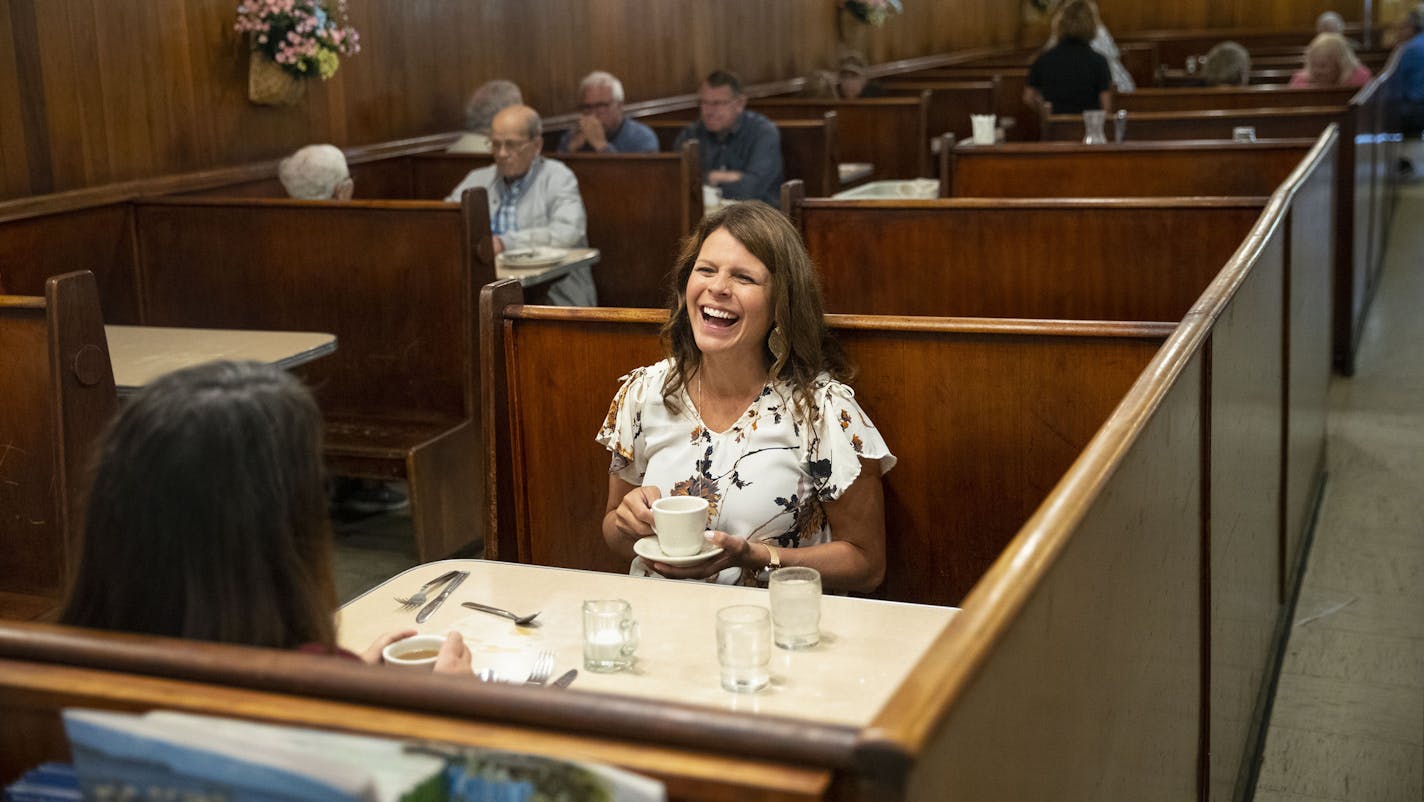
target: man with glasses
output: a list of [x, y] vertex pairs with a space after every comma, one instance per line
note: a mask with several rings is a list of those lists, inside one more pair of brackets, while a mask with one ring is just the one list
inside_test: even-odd
[[657, 136], [649, 127], [635, 120], [625, 118], [623, 109], [624, 93], [621, 81], [608, 72], [595, 71], [583, 78], [579, 88], [579, 118], [576, 126], [563, 134], [558, 147], [560, 153], [587, 151], [606, 153], [627, 153], [656, 152], [658, 148]]
[[[542, 157], [542, 123], [537, 111], [523, 104], [502, 109], [493, 120], [490, 139], [495, 164], [471, 171], [449, 195], [447, 201], [458, 202], [466, 188], [487, 187], [495, 254], [539, 245], [566, 248], [586, 246], [586, 215], [576, 178], [570, 169], [560, 162]], [[582, 266], [549, 285], [548, 296], [553, 303], [572, 306], [596, 306], [596, 294], [589, 266]]]
[[745, 110], [746, 101], [739, 78], [730, 71], [716, 70], [705, 79], [699, 90], [700, 118], [681, 132], [676, 141], [677, 149], [690, 138], [700, 142], [704, 183], [719, 188], [724, 199], [738, 200], [757, 199], [779, 208], [779, 193], [783, 172], [779, 130], [769, 118], [757, 112]]

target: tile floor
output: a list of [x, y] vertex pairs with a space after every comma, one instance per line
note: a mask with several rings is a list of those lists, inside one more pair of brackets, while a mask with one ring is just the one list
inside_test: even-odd
[[1403, 186], [1391, 232], [1390, 249], [1360, 347], [1356, 376], [1332, 380], [1329, 431], [1329, 476], [1278, 687], [1254, 799], [1258, 802], [1419, 802], [1424, 799], [1424, 346], [1424, 181]]

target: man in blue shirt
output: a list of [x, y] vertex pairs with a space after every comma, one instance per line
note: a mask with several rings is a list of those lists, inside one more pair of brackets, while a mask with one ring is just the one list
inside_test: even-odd
[[704, 183], [719, 188], [724, 199], [737, 200], [757, 199], [778, 208], [783, 169], [779, 131], [772, 121], [760, 113], [745, 110], [746, 101], [739, 78], [730, 72], [717, 70], [705, 79], [699, 90], [700, 118], [681, 132], [675, 142], [678, 149], [687, 139], [696, 139], [700, 144]]
[[1401, 32], [1409, 35], [1407, 40], [1401, 39], [1401, 51], [1396, 70], [1397, 90], [1400, 106], [1400, 118], [1405, 134], [1418, 138], [1424, 126], [1424, 4], [1419, 4], [1409, 11], [1401, 26]]
[[623, 110], [624, 90], [620, 80], [608, 72], [596, 71], [586, 76], [580, 83], [579, 119], [577, 125], [563, 134], [557, 152], [591, 151], [605, 153], [627, 153], [656, 152], [658, 148], [657, 136], [649, 127], [632, 119], [625, 118]]

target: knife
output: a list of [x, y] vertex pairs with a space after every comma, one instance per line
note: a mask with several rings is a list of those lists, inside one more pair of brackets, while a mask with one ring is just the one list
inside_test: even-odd
[[425, 606], [416, 617], [416, 623], [424, 623], [443, 603], [452, 593], [468, 576], [470, 572], [460, 571], [449, 583], [442, 592]]
[[567, 688], [573, 681], [578, 676], [578, 669], [570, 669], [551, 683], [552, 687]]

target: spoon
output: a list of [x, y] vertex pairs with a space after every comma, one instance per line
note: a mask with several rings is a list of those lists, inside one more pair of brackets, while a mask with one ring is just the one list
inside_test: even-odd
[[468, 601], [461, 603], [464, 607], [505, 617], [510, 619], [518, 626], [529, 626], [531, 622], [541, 613], [537, 611], [529, 615], [521, 616], [509, 611], [499, 608]]

